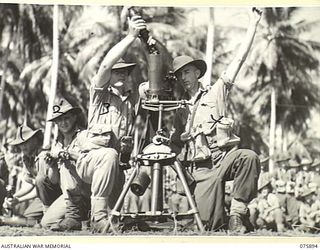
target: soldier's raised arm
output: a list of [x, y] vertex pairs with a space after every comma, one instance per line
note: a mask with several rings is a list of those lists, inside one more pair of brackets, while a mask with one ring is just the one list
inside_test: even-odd
[[262, 11], [256, 8], [252, 8], [249, 13], [250, 18], [248, 27], [245, 38], [241, 44], [236, 56], [228, 67], [226, 71], [225, 72], [225, 76], [228, 80], [228, 82], [233, 83], [243, 63], [246, 59], [252, 44], [256, 31], [256, 29], [261, 18], [262, 12]]
[[128, 34], [118, 43], [112, 48], [110, 50], [104, 58], [99, 68], [97, 73], [94, 77], [92, 84], [96, 87], [101, 87], [105, 86], [109, 82], [111, 75], [111, 70], [113, 65], [122, 57], [138, 36], [140, 31], [141, 30], [146, 28], [145, 21], [139, 16], [134, 16], [130, 19], [128, 19]]

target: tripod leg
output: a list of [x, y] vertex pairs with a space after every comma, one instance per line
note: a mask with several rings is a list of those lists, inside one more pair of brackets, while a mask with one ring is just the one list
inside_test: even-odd
[[114, 215], [120, 212], [124, 199], [129, 190], [130, 186], [132, 183], [137, 174], [138, 169], [136, 166], [133, 170], [132, 174], [130, 175], [129, 179], [126, 183], [115, 205], [113, 209], [112, 210], [111, 215]]
[[175, 161], [174, 164], [175, 167], [179, 178], [181, 181], [184, 189], [190, 206], [191, 206], [192, 210], [194, 213], [194, 217], [197, 223], [200, 232], [204, 232], [205, 230], [199, 214], [199, 212], [194, 200], [193, 201], [192, 195], [186, 181], [185, 177], [184, 177], [181, 165], [178, 161]]
[[113, 209], [112, 210], [108, 219], [108, 225], [106, 225], [106, 230], [111, 229], [115, 234], [117, 233], [112, 224], [113, 220], [114, 217], [120, 215], [120, 211], [122, 207], [123, 202], [129, 190], [130, 186], [138, 172], [138, 167], [134, 167], [133, 171], [123, 189]]
[[162, 191], [162, 168], [160, 164], [160, 163], [157, 162], [153, 164], [152, 171], [152, 188], [151, 207], [151, 214], [155, 216], [157, 211], [161, 211], [163, 207], [162, 202], [162, 196], [163, 198]]

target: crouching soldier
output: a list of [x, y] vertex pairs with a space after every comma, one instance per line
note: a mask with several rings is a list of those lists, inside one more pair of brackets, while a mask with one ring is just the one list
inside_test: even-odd
[[[23, 125], [18, 127], [16, 137], [10, 144], [19, 146], [22, 152], [23, 170], [23, 183], [22, 188], [18, 190], [14, 193], [12, 198], [5, 198], [4, 207], [11, 208], [22, 202], [29, 200], [34, 200], [26, 210], [23, 215], [27, 217], [33, 215], [37, 217], [42, 217], [44, 211], [61, 195], [61, 190], [59, 184], [52, 183], [40, 169], [45, 156], [41, 152], [41, 148], [43, 136], [41, 129], [34, 130], [27, 126]], [[36, 198], [40, 198], [41, 202]]]
[[320, 211], [318, 209], [317, 211], [313, 211], [312, 206], [316, 197], [315, 191], [313, 190], [305, 190], [305, 192], [301, 194], [301, 199], [302, 201], [300, 205], [299, 212], [300, 229], [303, 231], [308, 232], [315, 232], [316, 230], [316, 219], [319, 215]]
[[293, 229], [294, 226], [297, 225], [297, 224], [299, 220], [299, 213], [300, 201], [295, 196], [295, 182], [288, 181], [286, 186], [287, 198], [287, 210], [286, 223], [288, 227], [288, 228]]
[[278, 232], [283, 232], [285, 228], [284, 227], [284, 215], [281, 209], [280, 205], [279, 200], [275, 194], [271, 193], [272, 191], [271, 180], [262, 180], [258, 188], [258, 205], [257, 203], [258, 217], [256, 223], [259, 228], [274, 229]]
[[88, 219], [88, 212], [90, 208], [90, 184], [85, 183], [79, 176], [76, 171], [76, 162], [80, 155], [81, 151], [81, 146], [87, 141], [85, 135], [87, 134], [83, 130], [82, 117], [81, 109], [73, 105], [71, 105], [69, 101], [64, 98], [58, 98], [54, 104], [52, 116], [49, 120], [55, 123], [58, 128], [58, 133], [57, 137], [52, 144], [50, 152], [45, 153], [46, 161], [41, 168], [44, 173], [40, 176], [46, 176], [53, 183], [60, 185], [63, 193], [48, 209], [41, 222], [43, 227], [48, 227], [52, 230], [57, 231], [62, 231], [81, 230], [83, 221]]

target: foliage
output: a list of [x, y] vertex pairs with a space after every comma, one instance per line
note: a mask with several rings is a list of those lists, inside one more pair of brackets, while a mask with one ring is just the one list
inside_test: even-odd
[[310, 30], [317, 22], [308, 23], [304, 20], [294, 21], [297, 8], [266, 8], [264, 11], [264, 23], [259, 31], [261, 35], [257, 37], [249, 63], [248, 74], [253, 74], [256, 79], [250, 92], [254, 96], [253, 103], [259, 107], [260, 115], [266, 117], [266, 121], [269, 122], [270, 99], [271, 87], [275, 87], [277, 94], [277, 112], [276, 116], [278, 124], [282, 124], [287, 131], [291, 131], [298, 132], [307, 128], [306, 120], [310, 117], [310, 112], [312, 108], [319, 107], [319, 89], [311, 76], [313, 71], [318, 71], [319, 61], [315, 52], [316, 47], [315, 42], [306, 41], [301, 38], [302, 33]]

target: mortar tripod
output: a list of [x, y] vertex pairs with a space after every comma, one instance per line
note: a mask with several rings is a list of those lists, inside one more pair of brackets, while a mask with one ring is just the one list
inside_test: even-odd
[[[130, 218], [134, 220], [157, 221], [166, 218], [172, 218], [175, 226], [174, 231], [177, 229], [177, 220], [183, 218], [189, 218], [193, 216], [199, 231], [204, 232], [204, 227], [200, 218], [198, 209], [194, 200], [183, 172], [183, 168], [180, 162], [176, 159], [176, 155], [166, 143], [170, 140], [169, 139], [159, 134], [162, 127], [162, 122], [163, 112], [170, 111], [178, 109], [187, 104], [186, 101], [175, 101], [159, 100], [146, 100], [142, 101], [142, 108], [146, 110], [158, 112], [158, 121], [157, 134], [152, 138], [152, 142], [143, 149], [141, 154], [138, 154], [138, 134], [136, 129], [134, 134], [133, 165], [133, 170], [128, 180], [125, 184], [121, 193], [109, 217], [109, 226], [114, 233], [118, 232], [113, 227], [112, 223], [115, 217], [122, 218]], [[133, 214], [120, 212], [125, 198], [128, 192], [130, 187], [139, 171], [139, 167], [143, 164], [145, 166], [151, 167], [151, 210], [144, 213], [135, 213]], [[170, 166], [176, 173], [182, 184], [189, 205], [191, 209], [185, 213], [166, 213], [163, 209], [163, 166]]]

